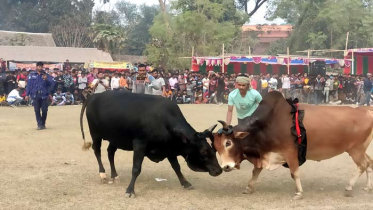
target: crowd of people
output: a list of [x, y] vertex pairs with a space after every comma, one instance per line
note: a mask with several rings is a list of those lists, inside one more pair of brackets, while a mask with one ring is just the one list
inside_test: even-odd
[[[53, 106], [76, 105], [83, 103], [89, 94], [101, 93], [105, 91], [121, 91], [157, 95], [167, 98], [179, 104], [215, 104], [220, 105], [228, 102], [228, 96], [236, 87], [237, 74], [218, 73], [211, 71], [205, 74], [186, 69], [182, 71], [178, 70], [165, 72], [161, 69], [155, 69], [150, 72], [145, 64], [139, 64], [132, 70], [127, 72], [87, 70], [81, 67], [61, 70], [57, 69], [44, 69], [45, 73], [50, 75], [54, 81], [48, 103]], [[371, 75], [362, 76], [352, 75], [324, 75], [310, 76], [303, 74], [280, 75], [276, 74], [246, 75], [250, 79], [250, 87], [256, 90], [263, 96], [274, 90], [282, 92], [285, 98], [298, 98], [302, 103], [319, 104], [339, 101], [345, 104], [365, 104], [369, 105], [370, 95], [372, 88]], [[12, 71], [0, 72], [0, 106], [32, 105], [32, 100], [25, 100], [27, 82], [30, 72], [25, 69]]]

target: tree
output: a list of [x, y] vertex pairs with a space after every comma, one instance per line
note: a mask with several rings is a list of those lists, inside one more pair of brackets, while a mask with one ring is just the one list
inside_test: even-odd
[[173, 3], [168, 14], [171, 31], [169, 31], [164, 19], [162, 12], [154, 19], [154, 23], [150, 30], [152, 37], [151, 43], [147, 45], [145, 53], [149, 61], [158, 65], [173, 67], [186, 67], [190, 66], [190, 61], [179, 59], [179, 57], [185, 56], [189, 56], [193, 45], [196, 55], [220, 55], [222, 44], [230, 45], [235, 37], [239, 36], [242, 24], [247, 20], [247, 16], [235, 9], [234, 0], [180, 0]]
[[92, 40], [91, 36], [93, 32], [90, 26], [85, 22], [81, 20], [81, 18], [76, 16], [74, 17], [65, 16], [63, 19], [63, 23], [52, 27], [51, 30], [55, 42], [57, 46], [62, 47], [74, 47], [85, 48], [92, 47]]
[[248, 8], [248, 4], [250, 0], [237, 0], [237, 8], [242, 9], [249, 15], [249, 17], [253, 16], [257, 11], [264, 3], [268, 1], [269, 0], [253, 0], [255, 4], [254, 8], [249, 11]]
[[114, 26], [106, 24], [98, 24], [93, 26], [94, 35], [93, 36], [93, 42], [97, 48], [113, 54], [116, 49], [121, 50], [121, 49], [126, 38], [126, 36], [121, 28]]

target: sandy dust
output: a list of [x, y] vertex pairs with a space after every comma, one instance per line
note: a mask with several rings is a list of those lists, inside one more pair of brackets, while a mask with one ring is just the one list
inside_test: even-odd
[[[175, 209], [179, 210], [188, 209], [336, 209], [369, 209], [373, 207], [373, 194], [365, 193], [362, 189], [365, 185], [365, 174], [358, 181], [355, 188], [355, 197], [349, 198], [344, 197], [344, 188], [356, 167], [348, 155], [344, 154], [327, 161], [317, 162], [308, 161], [301, 168], [302, 182], [304, 191], [304, 199], [299, 201], [292, 201], [295, 185], [290, 176], [288, 169], [282, 167], [274, 171], [263, 171], [257, 185], [257, 192], [251, 195], [240, 194], [245, 189], [253, 167], [247, 162], [243, 163], [241, 169], [228, 173], [224, 173], [218, 177], [214, 178], [205, 173], [197, 173], [190, 170], [182, 159], [179, 159], [184, 174], [188, 181], [196, 188], [190, 191], [182, 189], [168, 161], [164, 161], [157, 164], [145, 159], [143, 166], [143, 170], [136, 183], [137, 199], [125, 198], [125, 190], [129, 183], [130, 179], [132, 163], [132, 152], [118, 150], [115, 157], [118, 173], [122, 182], [115, 184], [101, 184], [98, 171], [98, 165], [92, 150], [85, 152], [81, 151], [82, 140], [79, 127], [79, 120], [80, 106], [69, 107], [50, 107], [47, 123], [47, 130], [37, 131], [32, 107], [24, 107], [16, 109], [5, 107], [0, 107], [0, 209], [80, 209]], [[201, 131], [209, 127], [219, 119], [225, 119], [226, 105], [221, 106], [211, 105], [185, 105], [180, 107], [187, 119], [195, 129]], [[104, 142], [102, 148], [103, 161], [108, 177], [110, 172], [106, 149], [108, 144]], [[87, 123], [85, 119], [85, 134], [90, 138]], [[168, 179], [158, 183], [155, 178]], [[367, 153], [373, 155], [372, 146]]]

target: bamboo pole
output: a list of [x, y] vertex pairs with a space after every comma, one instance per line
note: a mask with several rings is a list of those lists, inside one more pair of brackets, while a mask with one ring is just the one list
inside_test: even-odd
[[347, 32], [346, 42], [345, 49], [346, 53], [348, 48], [349, 32]]
[[249, 56], [251, 56], [251, 46], [249, 46]]
[[310, 70], [310, 50], [308, 50], [308, 57], [307, 55], [308, 63], [308, 73], [307, 76], [309, 74]]
[[225, 46], [223, 42], [222, 49], [222, 73], [226, 73], [224, 71], [224, 69], [225, 71], [224, 66], [225, 68], [224, 63], [225, 53], [224, 55], [225, 51], [224, 53], [225, 49]]
[[354, 61], [355, 63], [354, 58], [354, 50], [352, 50], [352, 59], [351, 70], [351, 74], [355, 74], [355, 73], [354, 70], [355, 72], [354, 65]]
[[290, 55], [289, 48], [288, 46], [287, 49], [287, 56], [288, 60], [287, 69], [288, 75], [290, 75], [290, 57], [289, 53]]
[[193, 62], [194, 50], [194, 46], [192, 46], [192, 54], [191, 59], [192, 57], [191, 62], [191, 68], [190, 68], [192, 71], [193, 67]]

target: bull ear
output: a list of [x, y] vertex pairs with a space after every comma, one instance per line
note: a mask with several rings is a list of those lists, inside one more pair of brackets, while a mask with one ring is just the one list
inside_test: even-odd
[[239, 132], [235, 131], [234, 133], [234, 137], [237, 139], [242, 139], [246, 138], [249, 134], [248, 132]]

